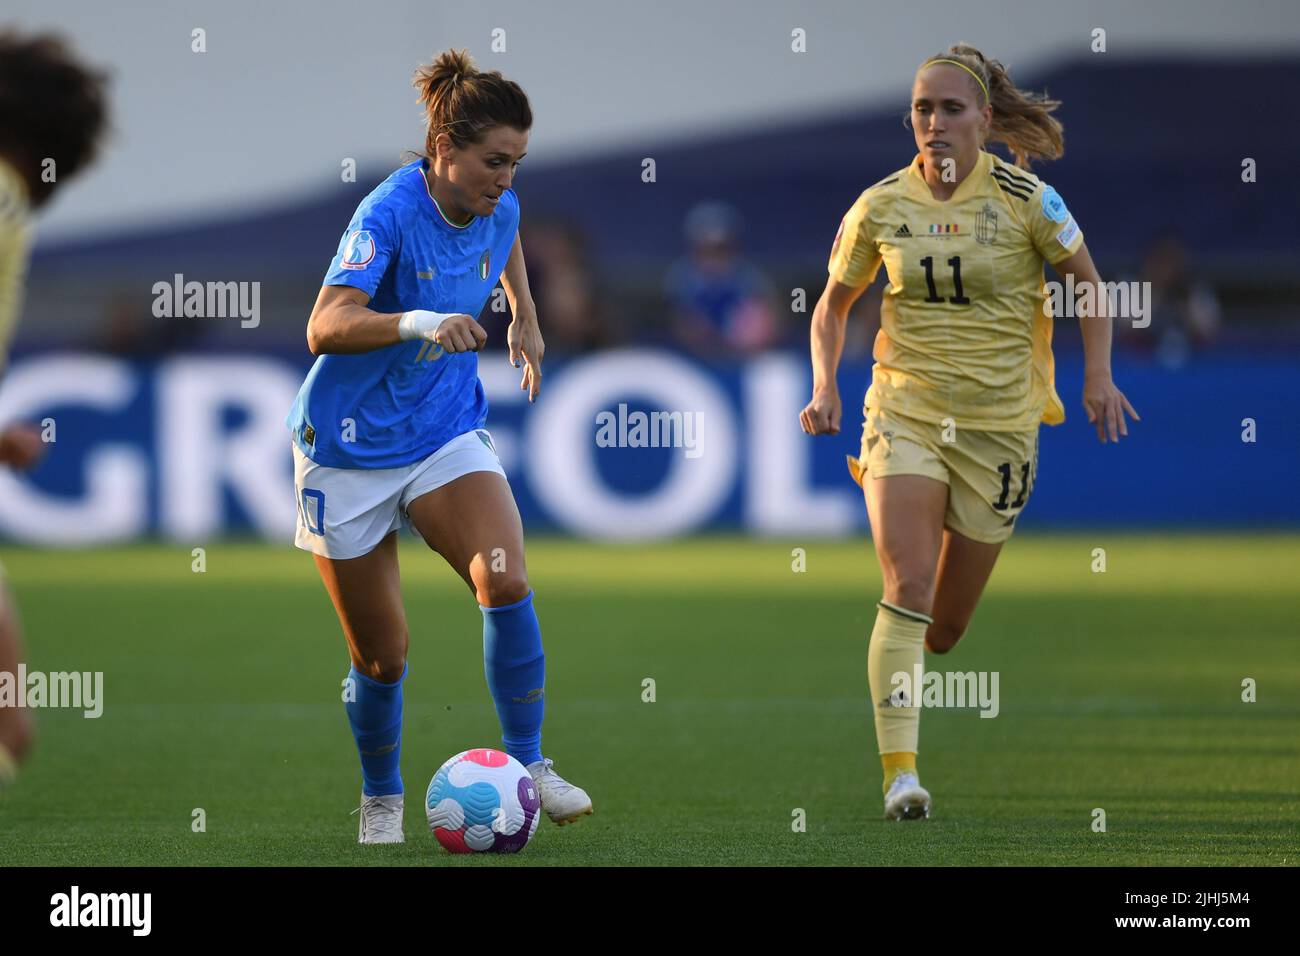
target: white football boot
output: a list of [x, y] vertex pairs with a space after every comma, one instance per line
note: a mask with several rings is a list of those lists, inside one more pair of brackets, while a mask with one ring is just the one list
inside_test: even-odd
[[552, 769], [554, 763], [548, 758], [530, 764], [527, 768], [536, 785], [541, 805], [552, 821], [561, 826], [593, 813], [592, 802], [585, 791], [567, 782]]
[[363, 792], [360, 808], [360, 822], [358, 843], [363, 844], [381, 844], [404, 843], [403, 818], [404, 794], [366, 796]]
[[902, 771], [896, 775], [884, 799], [884, 814], [886, 819], [897, 820], [928, 819], [931, 803], [930, 793], [920, 786], [918, 777], [914, 772]]

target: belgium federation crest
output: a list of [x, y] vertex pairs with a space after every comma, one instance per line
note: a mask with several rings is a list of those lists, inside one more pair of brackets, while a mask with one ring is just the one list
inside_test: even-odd
[[478, 272], [481, 280], [486, 280], [490, 271], [490, 249], [484, 249], [481, 255], [478, 266]]
[[985, 203], [984, 208], [975, 216], [975, 236], [978, 243], [985, 245], [993, 244], [996, 240], [998, 220], [996, 211], [989, 203]]

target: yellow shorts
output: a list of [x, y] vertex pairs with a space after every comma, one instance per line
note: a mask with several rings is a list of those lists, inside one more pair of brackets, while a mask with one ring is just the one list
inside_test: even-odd
[[895, 475], [923, 475], [943, 482], [950, 487], [944, 526], [974, 540], [987, 543], [1002, 543], [1012, 535], [1015, 520], [1027, 504], [1037, 471], [1038, 428], [1022, 432], [971, 431], [918, 420], [879, 408], [866, 408], [861, 455], [856, 459], [849, 457], [849, 470], [860, 485], [865, 473], [874, 479]]

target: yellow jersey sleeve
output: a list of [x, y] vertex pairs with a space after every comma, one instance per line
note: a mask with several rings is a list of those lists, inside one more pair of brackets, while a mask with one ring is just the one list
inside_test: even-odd
[[1076, 252], [1083, 243], [1083, 234], [1076, 221], [1067, 208], [1059, 193], [1049, 185], [1040, 181], [1037, 188], [1027, 204], [1024, 223], [1038, 252], [1046, 262], [1055, 264]]
[[854, 288], [868, 285], [874, 280], [882, 262], [882, 254], [877, 243], [871, 238], [868, 202], [868, 191], [864, 191], [843, 218], [833, 244], [828, 267], [829, 276], [841, 284]]
[[7, 364], [8, 349], [21, 313], [31, 238], [30, 209], [26, 185], [17, 171], [0, 157], [0, 370]]

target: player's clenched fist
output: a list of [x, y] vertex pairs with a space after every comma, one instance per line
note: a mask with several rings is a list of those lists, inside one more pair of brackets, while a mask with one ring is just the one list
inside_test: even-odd
[[443, 321], [433, 336], [433, 340], [447, 352], [456, 352], [477, 351], [485, 345], [487, 338], [485, 330], [469, 315], [457, 314], [450, 316]]
[[841, 413], [841, 401], [837, 391], [816, 390], [812, 399], [800, 414], [800, 423], [804, 432], [811, 435], [838, 434], [840, 429]]
[[445, 352], [454, 353], [480, 350], [486, 343], [487, 335], [484, 329], [468, 314], [444, 314], [426, 310], [413, 310], [403, 314], [398, 324], [399, 337], [404, 341], [420, 338], [430, 340], [441, 346]]

